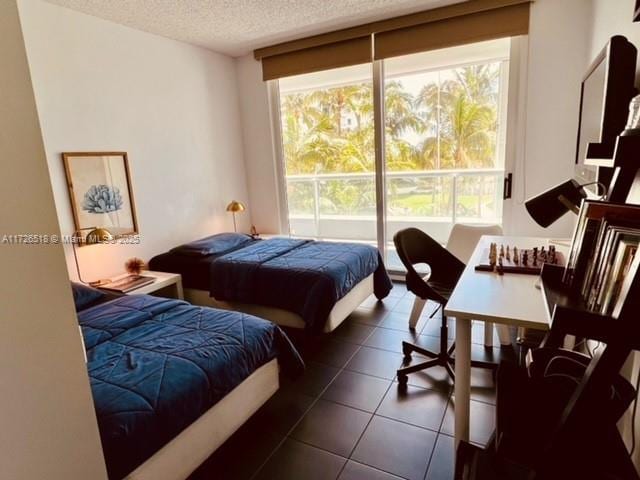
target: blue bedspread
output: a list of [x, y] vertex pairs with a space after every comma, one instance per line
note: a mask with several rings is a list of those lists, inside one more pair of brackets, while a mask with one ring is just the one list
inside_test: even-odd
[[270, 322], [244, 314], [194, 306], [182, 301], [139, 295], [123, 297], [78, 313], [88, 357], [88, 368], [102, 442], [110, 478], [122, 478], [163, 446], [261, 366], [277, 357], [282, 370], [292, 375], [300, 374], [304, 366], [298, 354], [280, 328]]
[[310, 330], [321, 331], [328, 316], [335, 303], [343, 297], [358, 283], [373, 273], [375, 295], [380, 299], [387, 296], [392, 286], [379, 253], [375, 248], [363, 244], [341, 243], [276, 238], [253, 243], [216, 259], [211, 263], [211, 275], [210, 294], [217, 299], [272, 306], [294, 312], [301, 316]]

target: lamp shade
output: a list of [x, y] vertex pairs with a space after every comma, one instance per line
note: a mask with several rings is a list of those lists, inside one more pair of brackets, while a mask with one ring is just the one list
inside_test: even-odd
[[108, 230], [104, 228], [99, 227], [90, 231], [87, 235], [85, 239], [85, 243], [89, 245], [94, 244], [98, 244], [110, 242], [112, 241], [114, 237]]
[[546, 228], [556, 221], [570, 210], [576, 211], [585, 197], [586, 199], [586, 194], [579, 183], [572, 179], [543, 192], [525, 202], [526, 208], [532, 218], [541, 226]]
[[226, 211], [236, 213], [241, 212], [245, 210], [245, 206], [240, 202], [234, 200], [229, 203], [226, 208]]

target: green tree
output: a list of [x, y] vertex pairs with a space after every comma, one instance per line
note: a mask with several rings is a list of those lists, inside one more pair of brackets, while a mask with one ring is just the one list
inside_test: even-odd
[[499, 64], [486, 64], [465, 67], [454, 70], [455, 78], [425, 85], [416, 97], [415, 106], [422, 111], [429, 132], [420, 147], [421, 156], [442, 168], [468, 168], [493, 166], [496, 145], [497, 129], [497, 96], [499, 72]]
[[[392, 171], [409, 171], [448, 168], [491, 167], [494, 163], [497, 135], [499, 76], [499, 63], [469, 66], [442, 73], [443, 80], [426, 84], [415, 97], [407, 89], [400, 79], [388, 81], [385, 86], [385, 123], [386, 167]], [[370, 83], [358, 83], [282, 95], [281, 104], [283, 143], [287, 175], [374, 172], [375, 142], [372, 87]], [[321, 182], [322, 201], [319, 207], [323, 213], [369, 212], [375, 205], [375, 191], [369, 179], [332, 179]], [[389, 186], [400, 210], [421, 214], [436, 214], [436, 196], [442, 188], [439, 184], [399, 179]], [[307, 181], [295, 181], [288, 184], [291, 208], [299, 213], [313, 213], [313, 185]], [[425, 203], [425, 194], [433, 203]]]

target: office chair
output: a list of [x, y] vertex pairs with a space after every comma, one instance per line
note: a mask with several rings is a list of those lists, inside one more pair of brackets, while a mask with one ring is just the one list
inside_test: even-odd
[[[463, 261], [428, 235], [417, 228], [409, 228], [397, 232], [394, 238], [395, 249], [407, 271], [406, 280], [407, 289], [416, 295], [410, 319], [410, 328], [414, 329], [424, 306], [429, 299], [439, 303], [441, 308], [446, 304], [465, 267]], [[447, 349], [448, 329], [447, 318], [443, 312], [440, 331], [440, 352], [433, 352], [408, 342], [402, 344], [405, 361], [409, 361], [414, 351], [432, 359], [425, 362], [400, 368], [397, 372], [400, 385], [406, 385], [409, 374], [436, 366], [444, 367], [452, 379], [456, 379], [452, 367], [453, 361], [452, 354], [455, 348], [455, 343]], [[461, 256], [467, 261], [481, 235], [501, 234], [500, 226], [476, 227], [455, 224], [447, 244], [454, 246]], [[427, 263], [431, 272], [423, 277], [416, 270], [414, 265]], [[495, 368], [494, 364], [487, 362], [472, 361], [473, 366], [485, 368]]]

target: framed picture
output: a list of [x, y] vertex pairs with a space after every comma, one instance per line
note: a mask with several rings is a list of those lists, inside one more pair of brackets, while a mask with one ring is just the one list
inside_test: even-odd
[[138, 230], [127, 154], [123, 152], [72, 152], [62, 154], [76, 231], [82, 236], [86, 236], [91, 229], [98, 227], [107, 229], [116, 238], [126, 235], [137, 234]]

